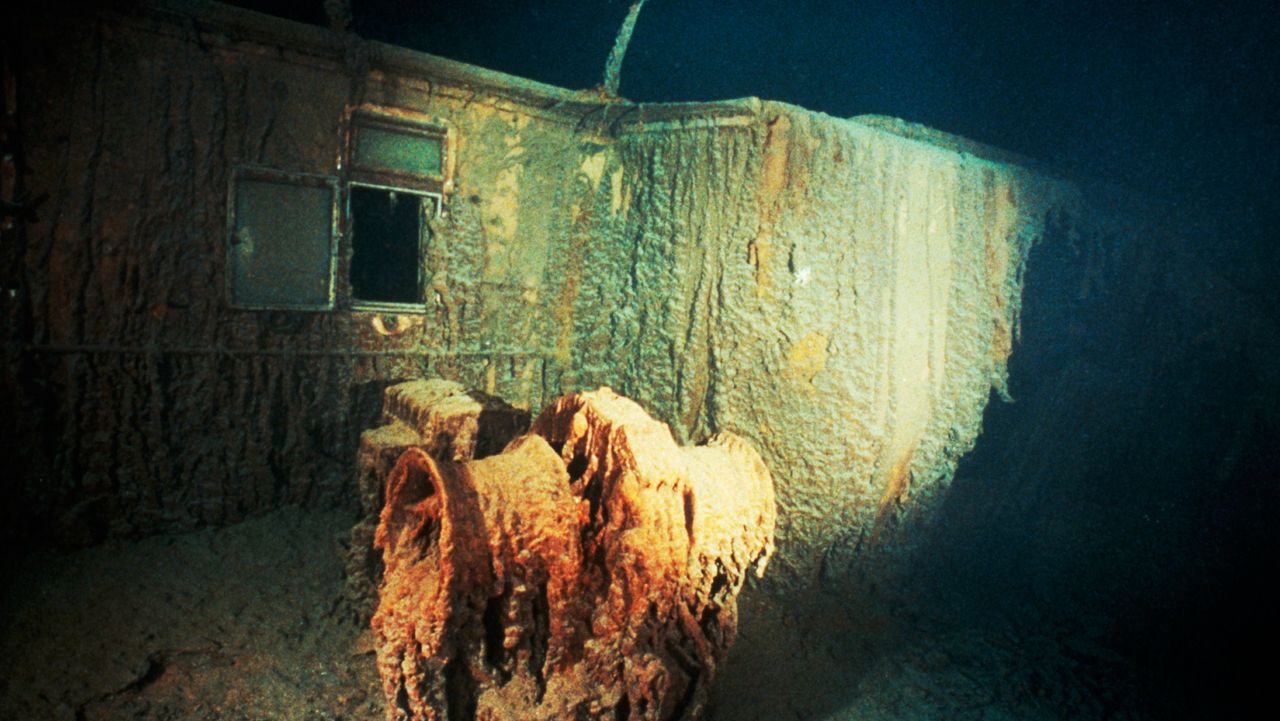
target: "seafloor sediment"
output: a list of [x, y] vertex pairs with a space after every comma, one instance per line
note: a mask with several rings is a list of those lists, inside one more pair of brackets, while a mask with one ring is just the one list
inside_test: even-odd
[[[223, 529], [116, 542], [72, 553], [15, 555], [4, 562], [0, 609], [0, 719], [139, 720], [198, 719], [202, 720], [379, 721], [384, 713], [370, 635], [341, 610], [342, 550], [353, 514], [288, 509]], [[742, 601], [742, 632], [712, 693], [711, 721], [934, 719], [1156, 719], [1169, 716], [1170, 707], [1147, 707], [1153, 680], [1120, 655], [1078, 635], [1067, 635], [1049, 626], [909, 604], [886, 616], [849, 606], [846, 599], [821, 594], [783, 610], [766, 605], [750, 593]]]

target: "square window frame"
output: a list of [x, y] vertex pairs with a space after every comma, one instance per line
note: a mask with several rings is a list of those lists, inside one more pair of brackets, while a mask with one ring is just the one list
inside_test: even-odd
[[[385, 176], [403, 177], [410, 182], [419, 182], [423, 179], [430, 179], [442, 183], [445, 177], [448, 159], [448, 130], [428, 121], [412, 122], [365, 111], [358, 111], [352, 114], [350, 131], [349, 150], [350, 166], [353, 171]], [[439, 167], [428, 172], [417, 173], [362, 163], [358, 151], [361, 131], [367, 129], [437, 141], [439, 145]]]
[[[451, 193], [457, 136], [451, 124], [437, 117], [408, 109], [366, 104], [347, 109], [342, 127], [342, 150], [339, 166], [341, 190], [341, 232], [335, 258], [342, 258], [336, 265], [336, 281], [342, 307], [354, 312], [425, 314], [429, 312], [425, 268], [419, 267], [419, 301], [412, 303], [360, 300], [355, 297], [350, 277], [351, 259], [354, 253], [353, 229], [354, 223], [351, 213], [351, 189], [355, 186], [433, 198], [435, 206], [432, 220], [446, 216], [446, 203]], [[440, 140], [441, 166], [435, 172], [416, 174], [361, 164], [357, 152], [358, 135], [362, 127]], [[421, 257], [426, 239], [420, 225], [418, 250]]]
[[[436, 118], [428, 116], [407, 115], [405, 111], [373, 106], [363, 106], [350, 111], [347, 117], [344, 147], [347, 182], [360, 181], [427, 191], [447, 195], [452, 174], [455, 135], [447, 124]], [[413, 173], [362, 164], [356, 151], [361, 127], [425, 138], [437, 139], [440, 143], [440, 168], [431, 172]]]
[[[343, 198], [339, 178], [327, 175], [282, 170], [256, 165], [245, 164], [233, 167], [228, 183], [224, 262], [224, 293], [228, 307], [237, 310], [264, 311], [295, 311], [328, 312], [337, 308], [337, 256], [340, 246], [340, 225], [339, 208]], [[319, 304], [303, 303], [242, 303], [236, 301], [233, 284], [234, 253], [237, 243], [235, 237], [239, 211], [237, 199], [240, 183], [245, 181], [273, 182], [289, 185], [328, 189], [330, 193], [327, 293], [327, 301]]]
[[[444, 199], [443, 193], [363, 180], [350, 180], [345, 185], [343, 197], [343, 215], [346, 220], [347, 233], [345, 235], [347, 276], [345, 283], [351, 310], [359, 312], [406, 313], [425, 313], [429, 309], [425, 298], [426, 290], [426, 279], [421, 264], [418, 268], [418, 291], [420, 300], [413, 302], [400, 302], [365, 300], [357, 298], [351, 285], [350, 274], [351, 257], [354, 253], [354, 219], [351, 213], [351, 189], [357, 187], [412, 195], [422, 198], [429, 198], [434, 201], [434, 211], [431, 216], [432, 220], [441, 217]], [[418, 256], [421, 260], [424, 242], [422, 220], [420, 215], [417, 245]]]

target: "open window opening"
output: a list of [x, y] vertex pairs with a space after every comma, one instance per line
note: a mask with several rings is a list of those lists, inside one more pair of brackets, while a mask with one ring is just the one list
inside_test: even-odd
[[350, 276], [353, 301], [362, 304], [420, 304], [422, 300], [422, 248], [429, 232], [429, 219], [439, 211], [439, 197], [432, 194], [399, 189], [356, 184], [350, 186], [348, 215], [351, 226], [350, 236], [352, 249]]
[[360, 109], [351, 116], [349, 143], [350, 168], [347, 186], [348, 239], [350, 250], [348, 276], [353, 307], [360, 309], [422, 307], [424, 295], [424, 248], [429, 239], [431, 219], [441, 213], [446, 167], [447, 132], [442, 126], [409, 120], [398, 114]]

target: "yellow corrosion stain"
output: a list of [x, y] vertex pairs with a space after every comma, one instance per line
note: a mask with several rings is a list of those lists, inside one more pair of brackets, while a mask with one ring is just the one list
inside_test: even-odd
[[583, 160], [580, 166], [580, 170], [589, 181], [594, 192], [597, 189], [603, 176], [607, 158], [605, 152], [599, 152], [588, 156]]
[[522, 137], [518, 134], [508, 136], [503, 139], [507, 149], [504, 157], [507, 159], [517, 159], [524, 155], [525, 149], [522, 143]]
[[885, 489], [879, 501], [870, 540], [870, 544], [873, 548], [877, 543], [891, 508], [895, 505], [905, 501], [909, 490], [910, 472], [910, 465], [915, 453], [915, 447], [911, 447], [908, 451], [900, 456], [891, 469]]
[[623, 175], [622, 167], [618, 166], [611, 175], [610, 183], [611, 193], [611, 216], [617, 216], [619, 212], [623, 207], [623, 189], [622, 185]]
[[989, 199], [987, 219], [987, 238], [985, 257], [988, 285], [995, 312], [992, 345], [992, 358], [998, 365], [1006, 362], [1012, 350], [1013, 335], [1008, 308], [1009, 299], [1004, 295], [1009, 269], [1012, 236], [1018, 213], [1014, 189], [1005, 177], [997, 177], [988, 185]]
[[774, 255], [772, 236], [783, 205], [783, 196], [789, 183], [789, 166], [790, 142], [786, 133], [790, 128], [790, 121], [784, 114], [769, 122], [763, 151], [764, 157], [757, 187], [757, 204], [760, 214], [759, 227], [755, 238], [748, 247], [748, 260], [756, 268], [756, 297], [763, 297], [768, 292], [768, 274]]
[[500, 110], [492, 104], [484, 103], [477, 103], [465, 104], [458, 102], [455, 98], [445, 102], [455, 110], [461, 110], [465, 109], [468, 123], [473, 123], [478, 124], [500, 114]]
[[766, 438], [773, 437], [777, 435], [776, 429], [767, 422], [762, 420], [758, 424], [758, 429], [760, 436]]
[[486, 367], [486, 379], [485, 381], [486, 393], [491, 394], [495, 394], [496, 390], [496, 364], [491, 360]]
[[[565, 272], [562, 277], [564, 278], [554, 311], [558, 328], [553, 354], [553, 357], [561, 367], [568, 367], [572, 361], [573, 329], [573, 303], [576, 298], [578, 289], [578, 274], [574, 272]], [[576, 227], [583, 217], [581, 206], [575, 202], [570, 209], [571, 223]], [[580, 261], [575, 254], [570, 258]]]
[[890, 303], [886, 309], [882, 327], [890, 340], [881, 382], [886, 394], [880, 405], [881, 422], [887, 423], [888, 437], [877, 453], [875, 487], [882, 489], [871, 537], [877, 542], [895, 507], [906, 500], [914, 456], [945, 390], [947, 332], [952, 284], [951, 246], [956, 235], [951, 221], [953, 176], [932, 163], [913, 163], [901, 171], [902, 195], [889, 212], [892, 267]]
[[944, 343], [949, 279], [945, 270], [949, 262], [949, 234], [930, 231], [930, 191], [935, 181], [931, 165], [905, 167], [902, 177], [904, 196], [896, 205], [892, 222], [892, 290], [888, 331], [890, 336], [888, 400], [892, 417], [890, 439], [881, 458], [880, 468], [893, 468], [921, 439], [932, 414], [931, 349]]
[[527, 411], [533, 404], [533, 384], [538, 364], [536, 359], [531, 358], [526, 360], [519, 373], [519, 397], [510, 401], [514, 407]]
[[518, 223], [519, 199], [518, 195], [523, 166], [513, 165], [505, 168], [498, 173], [485, 201], [485, 225], [487, 233], [492, 237], [506, 241], [515, 239]]
[[762, 297], [766, 294], [768, 287], [768, 269], [771, 265], [774, 252], [773, 244], [770, 239], [770, 232], [762, 228], [755, 239], [748, 247], [748, 260], [755, 268], [756, 291], [757, 297]]
[[761, 199], [772, 202], [762, 203], [762, 208], [772, 208], [776, 214], [779, 204], [776, 200], [786, 187], [788, 176], [787, 166], [790, 143], [784, 134], [790, 129], [790, 120], [785, 116], [780, 116], [769, 124], [765, 142], [763, 166], [758, 194]]
[[813, 379], [825, 369], [828, 357], [829, 339], [824, 335], [817, 332], [811, 332], [793, 345], [788, 352], [785, 374], [787, 377], [812, 383]]
[[[563, 368], [568, 368], [572, 363], [573, 337], [573, 315], [571, 305], [566, 305], [559, 309], [558, 313], [560, 326], [553, 355], [554, 360]], [[577, 284], [576, 280], [566, 282], [562, 297], [576, 297], [577, 289]]]
[[570, 208], [571, 222], [572, 226], [569, 238], [574, 249], [563, 257], [563, 280], [553, 311], [558, 328], [554, 351], [552, 357], [561, 368], [569, 368], [572, 364], [574, 313], [574, 305], [578, 295], [584, 254], [581, 249], [584, 242], [589, 237], [592, 220], [591, 206], [584, 208], [576, 202]]

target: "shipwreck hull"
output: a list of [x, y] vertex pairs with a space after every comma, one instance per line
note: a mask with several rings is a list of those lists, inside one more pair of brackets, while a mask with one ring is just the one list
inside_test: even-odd
[[[152, 3], [130, 11], [78, 9], [32, 17], [17, 49], [28, 188], [51, 196], [17, 252], [5, 353], [7, 465], [23, 479], [7, 488], [5, 527], [62, 534], [75, 542], [230, 522], [288, 502], [355, 503], [354, 466], [359, 431], [375, 425], [382, 388], [401, 379], [439, 375], [494, 394], [526, 411], [573, 390], [609, 384], [669, 424], [678, 442], [696, 442], [723, 430], [741, 435], [760, 451], [776, 482], [779, 507], [778, 549], [768, 582], [778, 593], [797, 591], [823, 580], [882, 574], [915, 519], [927, 517], [960, 456], [974, 444], [990, 390], [1001, 388], [1017, 325], [1022, 267], [1049, 214], [1088, 212], [1073, 187], [964, 141], [878, 119], [839, 119], [759, 99], [679, 106], [612, 102], [214, 4]], [[389, 331], [387, 313], [353, 302], [349, 222], [351, 126], [360, 113], [428, 119], [446, 132], [447, 175], [419, 250], [422, 301]], [[230, 187], [249, 168], [322, 178], [337, 189], [331, 307], [310, 310], [247, 308], [228, 299]]]
[[583, 264], [575, 299], [569, 384], [611, 383], [647, 405], [686, 439], [730, 428], [758, 446], [779, 481], [781, 555], [770, 576], [780, 586], [798, 588], [814, 582], [821, 567], [843, 575], [856, 556], [892, 546], [905, 519], [926, 510], [947, 482], [956, 460], [975, 442], [991, 389], [1002, 390], [1016, 327], [1024, 262], [1051, 211], [1074, 201], [1069, 187], [1014, 165], [983, 159], [958, 140], [906, 130], [876, 118], [841, 120], [779, 104], [745, 101], [661, 124], [623, 123], [608, 151], [618, 170], [595, 206], [606, 215], [607, 242], [599, 241], [598, 218], [563, 255]]

